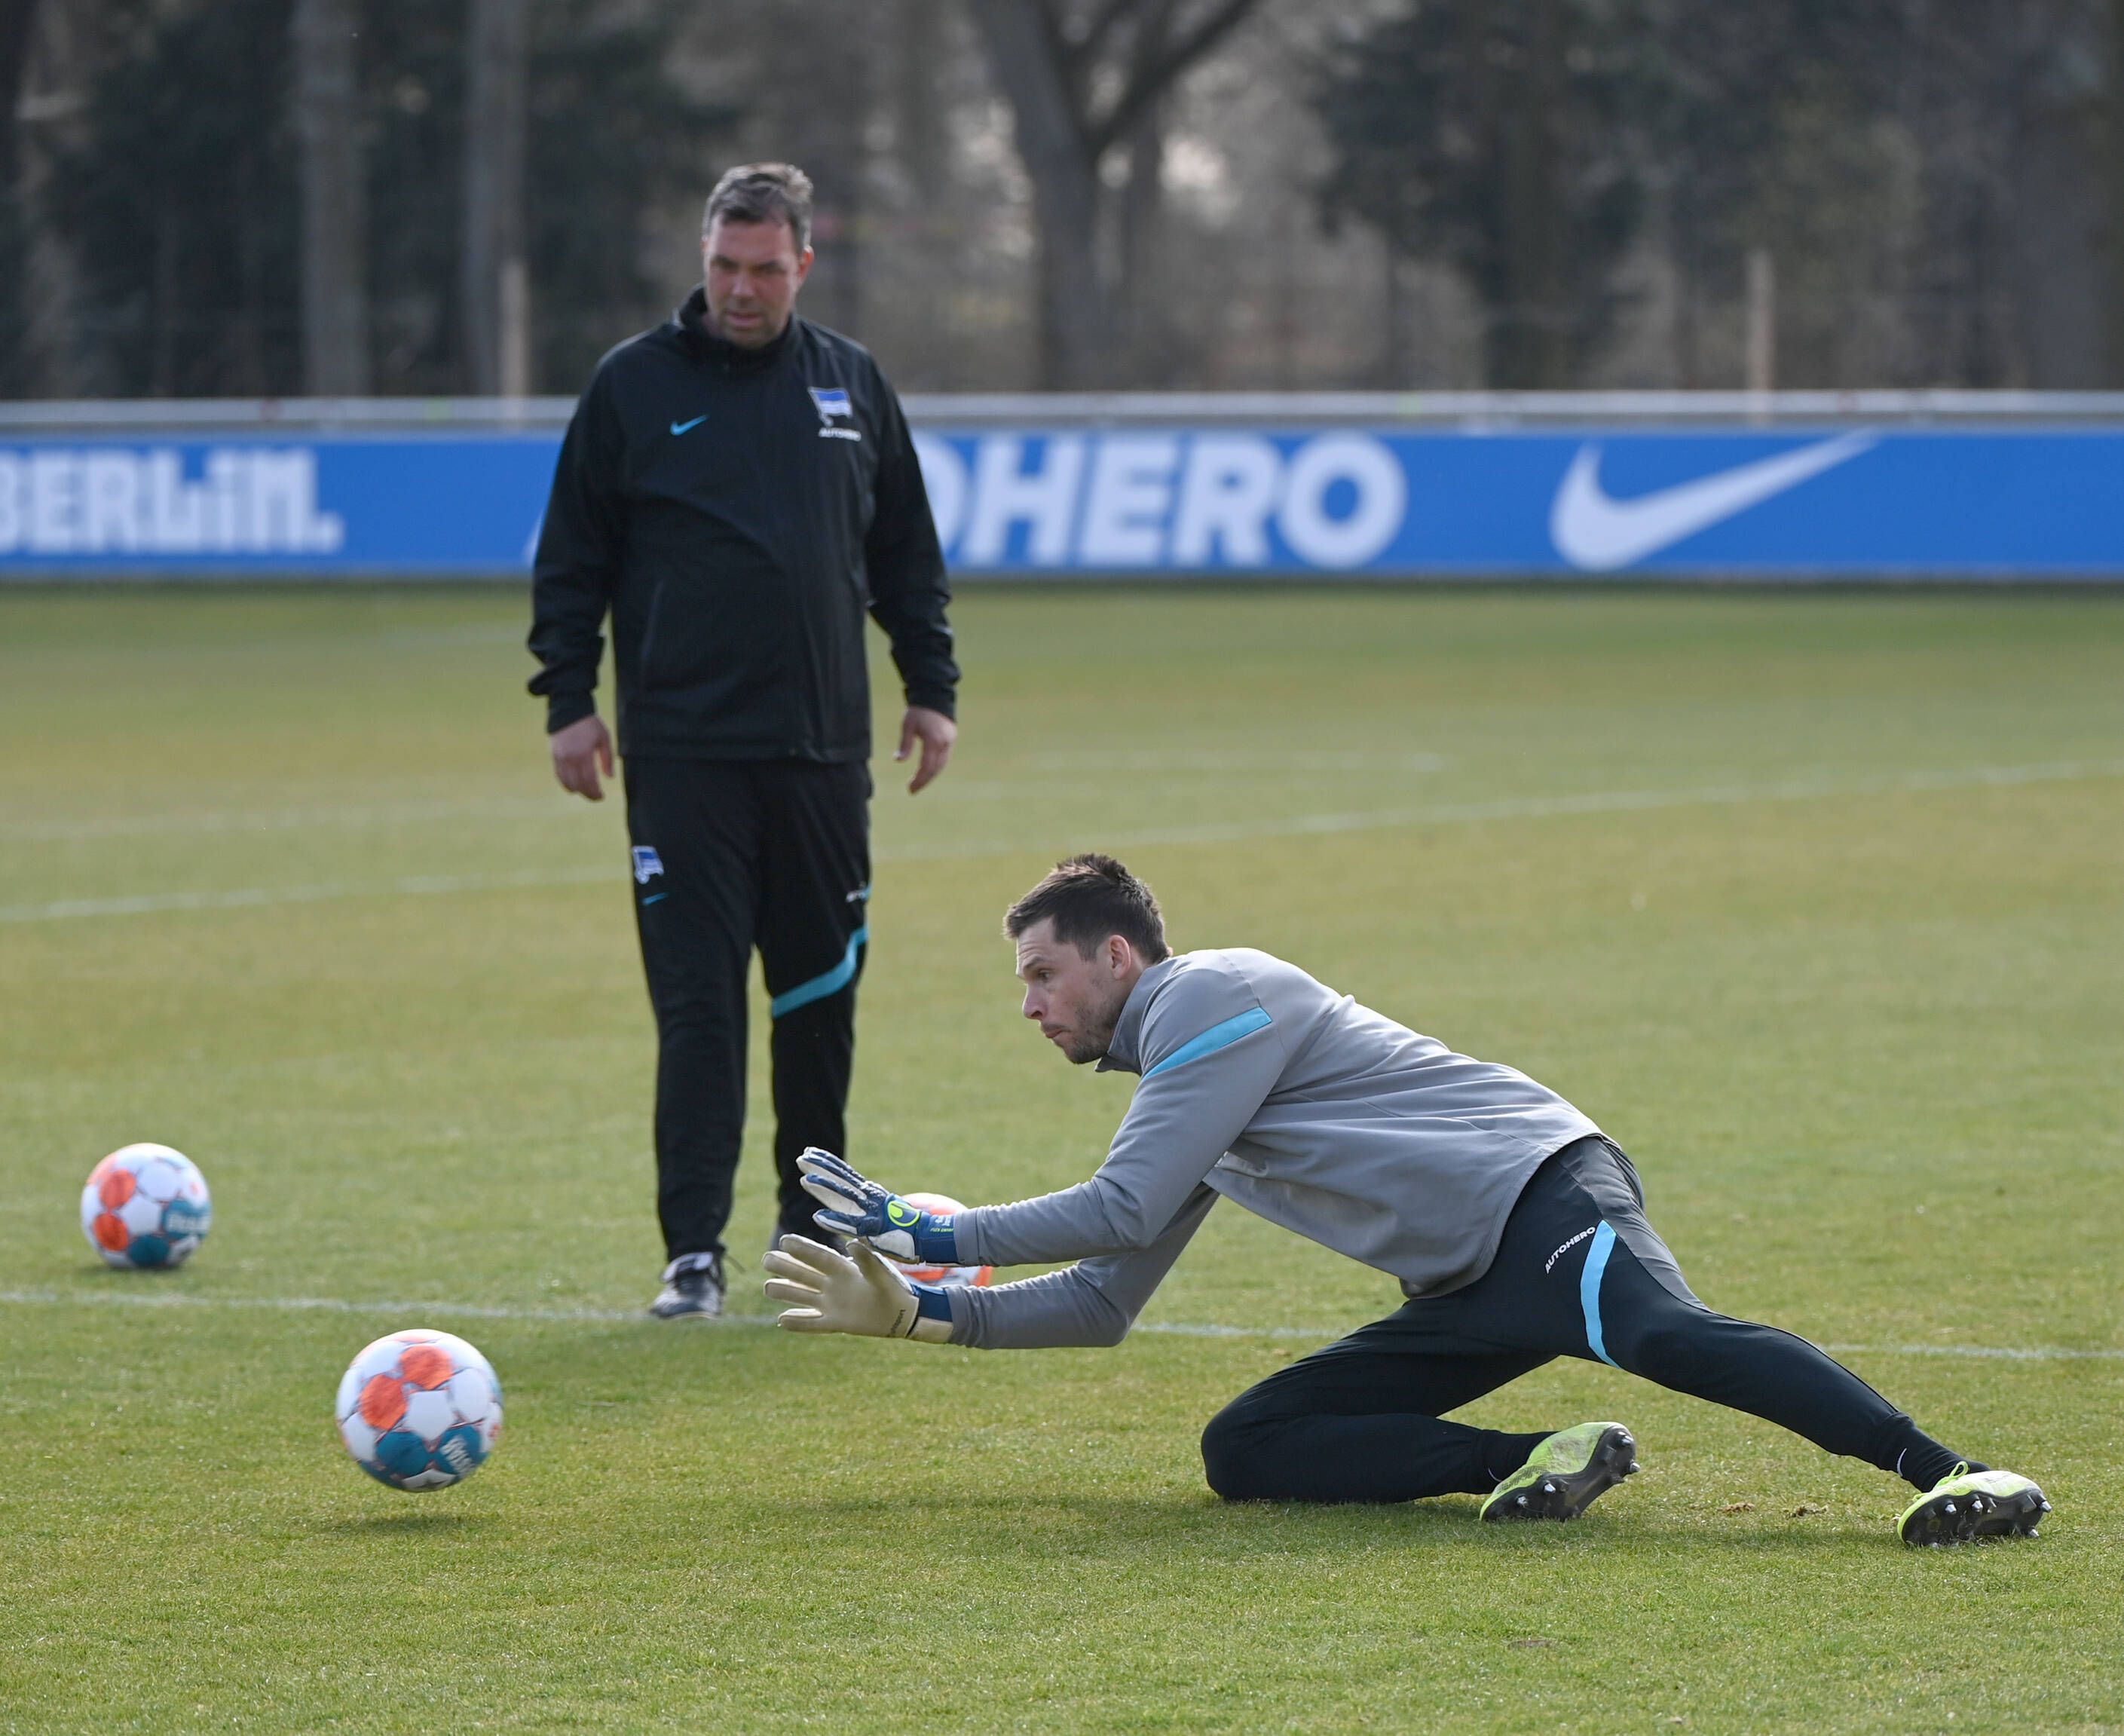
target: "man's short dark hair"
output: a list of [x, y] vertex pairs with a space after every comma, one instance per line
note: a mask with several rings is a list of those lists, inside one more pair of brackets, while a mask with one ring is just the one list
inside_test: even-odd
[[1006, 934], [1015, 942], [1031, 926], [1051, 919], [1057, 938], [1072, 945], [1083, 957], [1091, 957], [1110, 935], [1121, 934], [1149, 963], [1170, 956], [1159, 907], [1149, 887], [1116, 859], [1097, 853], [1083, 853], [1064, 860], [1010, 907], [1003, 920]]
[[706, 234], [718, 218], [745, 223], [786, 223], [792, 231], [800, 256], [809, 243], [813, 209], [813, 184], [802, 170], [790, 163], [769, 162], [737, 166], [724, 173], [707, 200], [702, 232]]

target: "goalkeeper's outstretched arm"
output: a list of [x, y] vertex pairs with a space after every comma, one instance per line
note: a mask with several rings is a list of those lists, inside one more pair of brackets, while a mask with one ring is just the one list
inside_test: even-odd
[[789, 1330], [913, 1338], [990, 1348], [1107, 1346], [1118, 1343], [1218, 1197], [1210, 1188], [1199, 1187], [1150, 1246], [1126, 1254], [1089, 1258], [1062, 1271], [993, 1288], [944, 1287], [911, 1282], [860, 1240], [845, 1254], [802, 1237], [786, 1236], [763, 1262], [770, 1275], [764, 1288], [770, 1299], [788, 1304], [778, 1323]]
[[986, 1349], [1118, 1345], [1216, 1201], [1216, 1193], [1204, 1184], [1195, 1189], [1163, 1231], [1146, 1247], [1127, 1253], [1091, 1257], [1059, 1272], [990, 1288], [959, 1288], [946, 1292], [953, 1310], [952, 1342]]
[[1241, 970], [1223, 967], [1192, 970], [1168, 977], [1150, 997], [1143, 1019], [1139, 1056], [1143, 1076], [1104, 1161], [1093, 1178], [1074, 1187], [1017, 1202], [971, 1207], [956, 1215], [954, 1240], [960, 1263], [1007, 1265], [1049, 1262], [1147, 1250], [1162, 1236], [1205, 1178], [1255, 1117], [1288, 1063], [1290, 1034], [1276, 1026]]
[[1103, 1163], [1089, 1179], [1072, 1188], [1013, 1203], [967, 1208], [949, 1215], [928, 1212], [868, 1179], [831, 1152], [808, 1148], [797, 1160], [803, 1186], [823, 1207], [815, 1216], [822, 1229], [865, 1241], [895, 1258], [925, 1263], [1008, 1265], [1042, 1263], [1147, 1251], [1160, 1240], [1273, 1090], [1287, 1061], [1286, 1033], [1278, 1029], [1242, 970], [1225, 966], [1174, 976], [1152, 994], [1141, 1022], [1141, 1080]]

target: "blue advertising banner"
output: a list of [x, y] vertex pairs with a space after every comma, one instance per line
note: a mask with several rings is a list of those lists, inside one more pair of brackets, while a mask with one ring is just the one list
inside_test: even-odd
[[2063, 576], [2124, 574], [2124, 431], [1850, 430], [1810, 435], [1746, 431], [1259, 432], [1223, 430], [919, 435], [934, 515], [956, 566], [964, 570], [1450, 576], [1717, 572], [1770, 578], [1821, 576]]
[[519, 435], [330, 435], [268, 438], [0, 441], [0, 574], [114, 572], [182, 574], [477, 576], [527, 572], [559, 444], [557, 433]]
[[[2124, 577], [2124, 428], [1567, 429], [1495, 430], [1197, 426], [928, 428], [916, 435], [939, 532], [955, 571], [968, 576], [1342, 576], [1360, 577], [1718, 574], [1754, 577]], [[517, 574], [528, 570], [558, 442], [557, 430], [520, 433], [280, 434], [222, 438], [0, 438], [0, 577], [108, 573], [439, 576]]]

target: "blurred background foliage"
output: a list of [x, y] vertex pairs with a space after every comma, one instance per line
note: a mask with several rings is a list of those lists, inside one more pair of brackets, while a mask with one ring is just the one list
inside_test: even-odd
[[[723, 167], [767, 155], [801, 162], [818, 182], [820, 262], [806, 311], [869, 342], [905, 388], [1916, 386], [2090, 388], [2124, 383], [2124, 0], [0, 0], [0, 390], [12, 396], [277, 395], [329, 388], [434, 395], [478, 389], [514, 330], [526, 390], [574, 392], [603, 350], [668, 312], [697, 273], [698, 203]], [[488, 258], [518, 257], [528, 295], [496, 321]], [[522, 44], [497, 73], [492, 41]]]

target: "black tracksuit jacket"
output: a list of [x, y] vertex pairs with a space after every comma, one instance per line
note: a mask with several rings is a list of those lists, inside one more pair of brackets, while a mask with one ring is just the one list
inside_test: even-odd
[[607, 612], [613, 621], [619, 750], [646, 757], [845, 762], [868, 758], [871, 717], [862, 623], [866, 608], [888, 634], [909, 703], [952, 714], [958, 673], [946, 617], [948, 584], [916, 456], [897, 399], [868, 352], [851, 340], [797, 318], [771, 345], [746, 350], [707, 333], [699, 289], [671, 319], [607, 354], [580, 402], [562, 446], [534, 561], [532, 652], [543, 666], [529, 689], [547, 699], [549, 732], [591, 713]]

